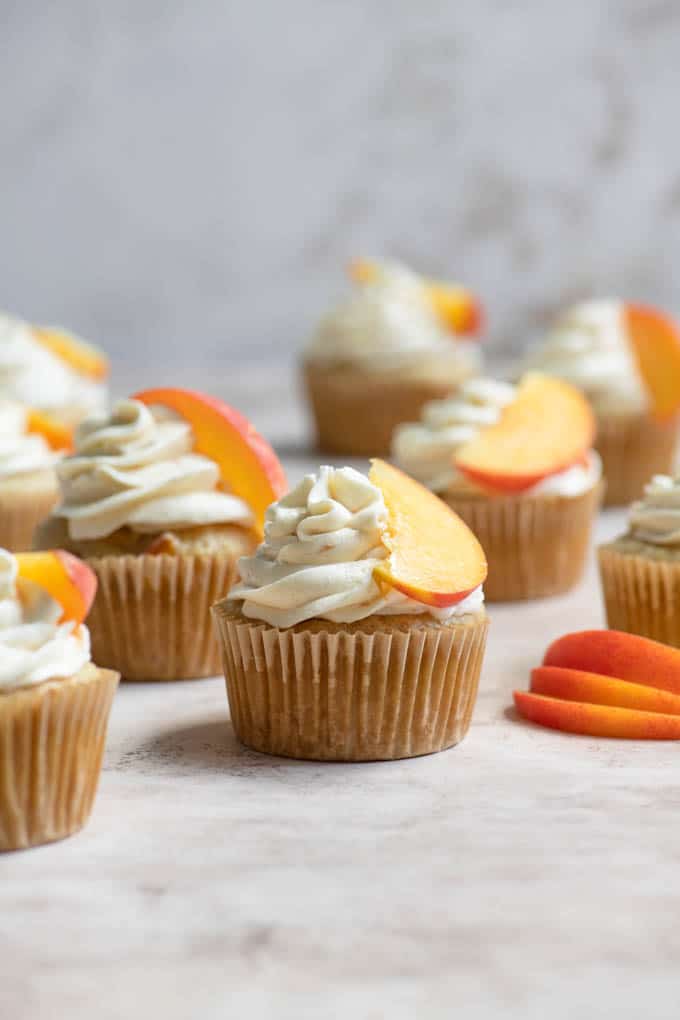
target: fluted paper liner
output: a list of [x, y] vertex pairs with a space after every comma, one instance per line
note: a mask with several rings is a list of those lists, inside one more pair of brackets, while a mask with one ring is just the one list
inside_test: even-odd
[[39, 490], [31, 489], [24, 494], [14, 491], [10, 494], [4, 494], [0, 485], [0, 547], [13, 552], [29, 551], [32, 547], [33, 536], [36, 529], [49, 515], [58, 500], [58, 490], [55, 482], [54, 489]]
[[79, 830], [89, 818], [99, 779], [110, 708], [118, 681], [117, 673], [88, 664], [76, 675], [0, 695], [0, 851], [20, 849], [61, 839]]
[[412, 617], [373, 617], [346, 626], [315, 620], [283, 630], [242, 616], [238, 603], [226, 599], [214, 606], [214, 617], [222, 644], [223, 662], [232, 722], [241, 742], [259, 751], [301, 759], [347, 761], [389, 760], [433, 753], [458, 743], [467, 732], [475, 702], [488, 625], [484, 612], [443, 624]]
[[199, 678], [218, 674], [221, 669], [220, 650], [211, 624], [210, 609], [213, 603], [226, 595], [236, 578], [237, 556], [229, 552], [222, 554], [196, 555], [126, 555], [87, 559], [99, 579], [98, 591], [87, 621], [92, 643], [92, 656], [95, 661], [118, 671], [126, 680], [166, 680]]
[[550, 495], [539, 496], [481, 497], [448, 495], [444, 499], [468, 525], [477, 537], [485, 552], [488, 565], [488, 576], [484, 584], [486, 601], [512, 601], [551, 596], [568, 591], [578, 582], [583, 572], [588, 551], [592, 523], [602, 499], [602, 483], [576, 498]]
[[618, 550], [614, 544], [598, 549], [599, 563], [608, 628], [640, 635], [680, 648], [680, 561], [653, 559]]
[[627, 505], [641, 496], [645, 485], [653, 475], [673, 473], [678, 433], [678, 419], [665, 423], [656, 422], [648, 413], [634, 415], [598, 418], [596, 446], [603, 462], [603, 475], [606, 482], [605, 506]]
[[471, 371], [461, 369], [460, 380], [443, 373], [441, 378], [424, 379], [384, 376], [346, 367], [307, 362], [304, 367], [304, 379], [315, 422], [319, 448], [326, 451], [359, 456], [389, 455], [392, 433], [398, 424], [419, 419], [424, 404], [430, 400], [443, 398], [451, 394]]

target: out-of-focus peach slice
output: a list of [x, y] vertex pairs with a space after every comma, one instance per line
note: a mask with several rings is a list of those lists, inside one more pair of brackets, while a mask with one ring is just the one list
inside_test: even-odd
[[670, 317], [653, 308], [637, 304], [626, 304], [624, 310], [628, 334], [639, 371], [651, 401], [653, 414], [661, 421], [670, 419], [680, 411], [680, 329]]
[[49, 551], [21, 553], [16, 554], [19, 576], [40, 586], [62, 606], [63, 612], [62, 620], [72, 620], [79, 624], [83, 622], [89, 612], [97, 590], [97, 578], [94, 572], [87, 564], [64, 550], [51, 550]]
[[590, 672], [555, 666], [540, 666], [531, 671], [531, 692], [572, 701], [680, 715], [680, 696], [659, 689]]
[[523, 717], [544, 727], [581, 735], [627, 739], [672, 740], [680, 739], [680, 716], [604, 705], [574, 702], [523, 691], [515, 691], [513, 695], [517, 710]]
[[556, 640], [548, 647], [543, 660], [543, 666], [555, 666], [591, 672], [667, 691], [680, 696], [680, 650], [644, 637], [614, 630], [588, 630], [568, 634]]
[[43, 346], [71, 367], [75, 372], [98, 381], [107, 378], [110, 370], [109, 361], [103, 353], [88, 343], [66, 332], [50, 327], [36, 327], [32, 329], [36, 340]]
[[26, 426], [28, 432], [42, 435], [52, 450], [58, 451], [69, 452], [73, 449], [73, 429], [46, 412], [31, 409], [27, 411]]

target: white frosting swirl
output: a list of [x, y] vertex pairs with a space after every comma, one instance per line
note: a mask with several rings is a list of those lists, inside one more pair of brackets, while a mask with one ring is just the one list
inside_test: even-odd
[[193, 433], [188, 423], [166, 411], [150, 409], [139, 401], [123, 400], [118, 403], [111, 414], [92, 417], [76, 429], [74, 455], [63, 460], [57, 468], [64, 500], [54, 513], [67, 519], [69, 533], [74, 540], [102, 538], [125, 526], [143, 534], [212, 524], [233, 523], [248, 525], [252, 524], [252, 513], [243, 500], [219, 490], [220, 472], [217, 463], [206, 457], [193, 452]]
[[[454, 397], [427, 403], [423, 410], [421, 422], [403, 424], [395, 430], [392, 445], [393, 457], [402, 469], [432, 490], [439, 493], [452, 490], [485, 491], [455, 469], [454, 458], [457, 450], [476, 436], [481, 429], [498, 423], [504, 408], [513, 401], [516, 395], [516, 388], [510, 384], [480, 377], [464, 383]], [[548, 476], [530, 488], [523, 491], [523, 495], [550, 495], [575, 496], [583, 494], [595, 485], [601, 476], [601, 463], [597, 453], [590, 451], [587, 465], [578, 464]]]
[[75, 675], [90, 659], [90, 640], [87, 628], [73, 622], [57, 623], [62, 614], [62, 607], [34, 583], [17, 578], [18, 569], [15, 557], [0, 548], [0, 694], [21, 687], [35, 685], [50, 679]]
[[635, 539], [656, 545], [671, 547], [680, 546], [680, 478], [657, 474], [645, 487], [643, 498], [632, 504], [629, 513], [630, 534]]
[[54, 354], [37, 341], [30, 324], [11, 316], [0, 313], [0, 397], [5, 396], [35, 408], [58, 412], [66, 410], [85, 414], [105, 408], [107, 401], [107, 387], [104, 382], [89, 378], [71, 368], [65, 361]]
[[573, 384], [584, 392], [597, 414], [635, 413], [646, 410], [648, 401], [642, 381], [638, 373], [625, 326], [623, 302], [613, 300], [594, 300], [575, 305], [559, 318], [543, 344], [531, 352], [524, 367], [524, 371], [539, 371], [556, 376]]
[[322, 320], [307, 351], [310, 358], [353, 363], [366, 370], [407, 369], [423, 368], [422, 359], [431, 356], [466, 367], [470, 373], [477, 368], [480, 358], [478, 344], [465, 340], [459, 341], [442, 325], [431, 304], [422, 278], [397, 263], [381, 263], [376, 279], [357, 285], [349, 297]]
[[0, 480], [50, 469], [56, 462], [58, 458], [42, 435], [27, 433], [27, 410], [18, 403], [0, 400]]
[[376, 565], [391, 555], [381, 539], [387, 520], [387, 511], [381, 491], [359, 472], [349, 467], [339, 469], [323, 466], [317, 475], [309, 474], [288, 494], [268, 509], [265, 524], [265, 539], [254, 556], [242, 558], [239, 562], [241, 580], [230, 592], [230, 598], [243, 599], [243, 614], [264, 621], [272, 626], [283, 628], [315, 618], [341, 623], [350, 623], [373, 615], [429, 613], [441, 620], [478, 611], [484, 602], [481, 586], [456, 606], [439, 609], [424, 605], [394, 590], [383, 593], [372, 576]]

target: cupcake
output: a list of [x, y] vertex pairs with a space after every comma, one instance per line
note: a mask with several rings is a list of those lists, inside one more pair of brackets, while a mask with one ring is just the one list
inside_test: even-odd
[[75, 430], [75, 453], [58, 464], [62, 500], [37, 535], [38, 548], [62, 547], [85, 559], [98, 577], [99, 586], [89, 622], [95, 661], [117, 670], [127, 679], [165, 680], [209, 676], [219, 672], [219, 652], [210, 623], [210, 606], [233, 585], [238, 558], [254, 550], [261, 534], [265, 507], [285, 489], [285, 478], [275, 454], [244, 417], [218, 400], [189, 391], [162, 388], [119, 402], [111, 413], [90, 417]]
[[108, 360], [99, 350], [72, 334], [57, 327], [39, 327], [0, 312], [0, 398], [7, 398], [48, 413], [71, 428], [89, 414], [106, 408], [108, 400], [107, 380], [109, 372]]
[[680, 648], [680, 479], [658, 474], [645, 488], [643, 498], [631, 505], [628, 531], [616, 540], [599, 547], [599, 562], [607, 620], [609, 628], [643, 636]]
[[594, 418], [586, 401], [572, 386], [535, 372], [526, 376], [518, 386], [483, 378], [464, 383], [455, 397], [426, 404], [420, 422], [402, 425], [395, 432], [392, 455], [401, 468], [437, 494], [470, 526], [484, 548], [490, 568], [484, 591], [489, 601], [507, 601], [543, 597], [567, 591], [578, 581], [584, 569], [592, 523], [600, 502], [602, 491], [600, 458], [590, 447], [594, 434]]
[[480, 306], [469, 292], [462, 288], [428, 282], [399, 264], [358, 262], [352, 267], [356, 283], [352, 294], [322, 320], [303, 359], [304, 380], [316, 425], [319, 447], [330, 452], [354, 455], [387, 454], [394, 426], [417, 416], [424, 402], [450, 393], [464, 380], [477, 373], [480, 362], [478, 346], [468, 338], [480, 326]]
[[59, 455], [71, 444], [71, 431], [52, 421], [44, 415], [30, 410], [15, 402], [0, 398], [0, 547], [13, 551], [30, 550], [35, 529], [49, 514], [58, 499], [58, 486], [55, 468]]
[[368, 478], [352, 468], [322, 467], [267, 510], [264, 543], [240, 563], [241, 579], [213, 611], [221, 640], [231, 718], [240, 741], [259, 751], [303, 759], [352, 761], [396, 759], [430, 753], [457, 744], [467, 732], [474, 705], [487, 632], [482, 586], [487, 569], [482, 549], [465, 524], [431, 493], [385, 462], [375, 460]]
[[[591, 403], [597, 419], [596, 449], [600, 452], [606, 484], [605, 505], [625, 505], [639, 496], [646, 481], [655, 473], [666, 473], [672, 471], [677, 441], [680, 380], [666, 356], [666, 351], [674, 346], [680, 350], [680, 336], [674, 324], [666, 317], [651, 309], [614, 300], [597, 300], [576, 305], [559, 318], [544, 344], [531, 353], [525, 364], [525, 369], [545, 372], [565, 380], [578, 387]], [[659, 399], [659, 390], [675, 377], [674, 394], [670, 404]]]
[[95, 667], [90, 659], [90, 641], [84, 620], [96, 587], [96, 579], [86, 566], [62, 551], [14, 555], [0, 549], [0, 819], [0, 851], [19, 849], [59, 840], [79, 830], [89, 818], [100, 774], [109, 712], [118, 681], [117, 673]]

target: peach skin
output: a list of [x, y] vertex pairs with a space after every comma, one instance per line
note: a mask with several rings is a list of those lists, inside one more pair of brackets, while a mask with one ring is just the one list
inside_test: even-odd
[[548, 728], [586, 736], [628, 739], [669, 740], [680, 740], [680, 716], [604, 705], [574, 702], [523, 691], [515, 691], [513, 695], [515, 704], [519, 714], [528, 720]]
[[388, 513], [388, 528], [383, 540], [392, 554], [374, 570], [374, 577], [380, 585], [394, 588], [424, 604], [443, 607], [458, 603], [482, 583], [487, 575], [486, 559], [481, 546], [471, 530], [450, 508], [431, 492], [398, 469], [379, 459], [373, 459], [368, 479], [382, 491]]
[[541, 666], [532, 670], [530, 690], [534, 693], [570, 701], [581, 702], [676, 715], [680, 715], [680, 696], [651, 687], [590, 672], [555, 666]]
[[668, 420], [680, 412], [680, 330], [671, 318], [650, 307], [637, 304], [627, 304], [624, 311], [628, 334], [639, 371], [651, 401], [653, 414], [660, 421]]
[[41, 434], [52, 450], [70, 452], [73, 448], [73, 429], [59, 421], [46, 412], [30, 409], [27, 413], [26, 425], [28, 433]]
[[595, 673], [663, 690], [680, 695], [680, 650], [644, 637], [614, 630], [590, 630], [567, 634], [555, 641], [547, 648], [542, 665], [563, 667]]
[[80, 374], [96, 380], [104, 380], [109, 374], [110, 368], [108, 360], [101, 352], [86, 342], [67, 333], [54, 328], [38, 327], [33, 327], [33, 335], [40, 344]]
[[282, 496], [288, 488], [284, 471], [273, 449], [244, 416], [223, 401], [198, 392], [180, 388], [160, 388], [138, 392], [134, 398], [148, 405], [162, 405], [177, 413], [191, 425], [194, 434], [195, 450], [214, 460], [219, 466], [222, 478], [233, 494], [243, 499], [251, 508], [255, 517], [255, 526], [259, 534], [263, 533], [265, 511], [270, 504]]
[[543, 478], [568, 468], [581, 460], [593, 444], [595, 433], [595, 421], [591, 408], [581, 393], [569, 384], [541, 373], [529, 373], [520, 383], [515, 400], [505, 408], [498, 423], [480, 430], [477, 436], [459, 448], [455, 457], [455, 465], [461, 473], [485, 488], [506, 493], [520, 492], [533, 486]]
[[87, 564], [64, 550], [51, 550], [42, 552], [16, 553], [19, 577], [32, 581], [41, 587], [61, 605], [63, 610], [62, 621], [72, 620], [79, 624], [87, 617], [96, 593], [97, 585], [97, 576]]

